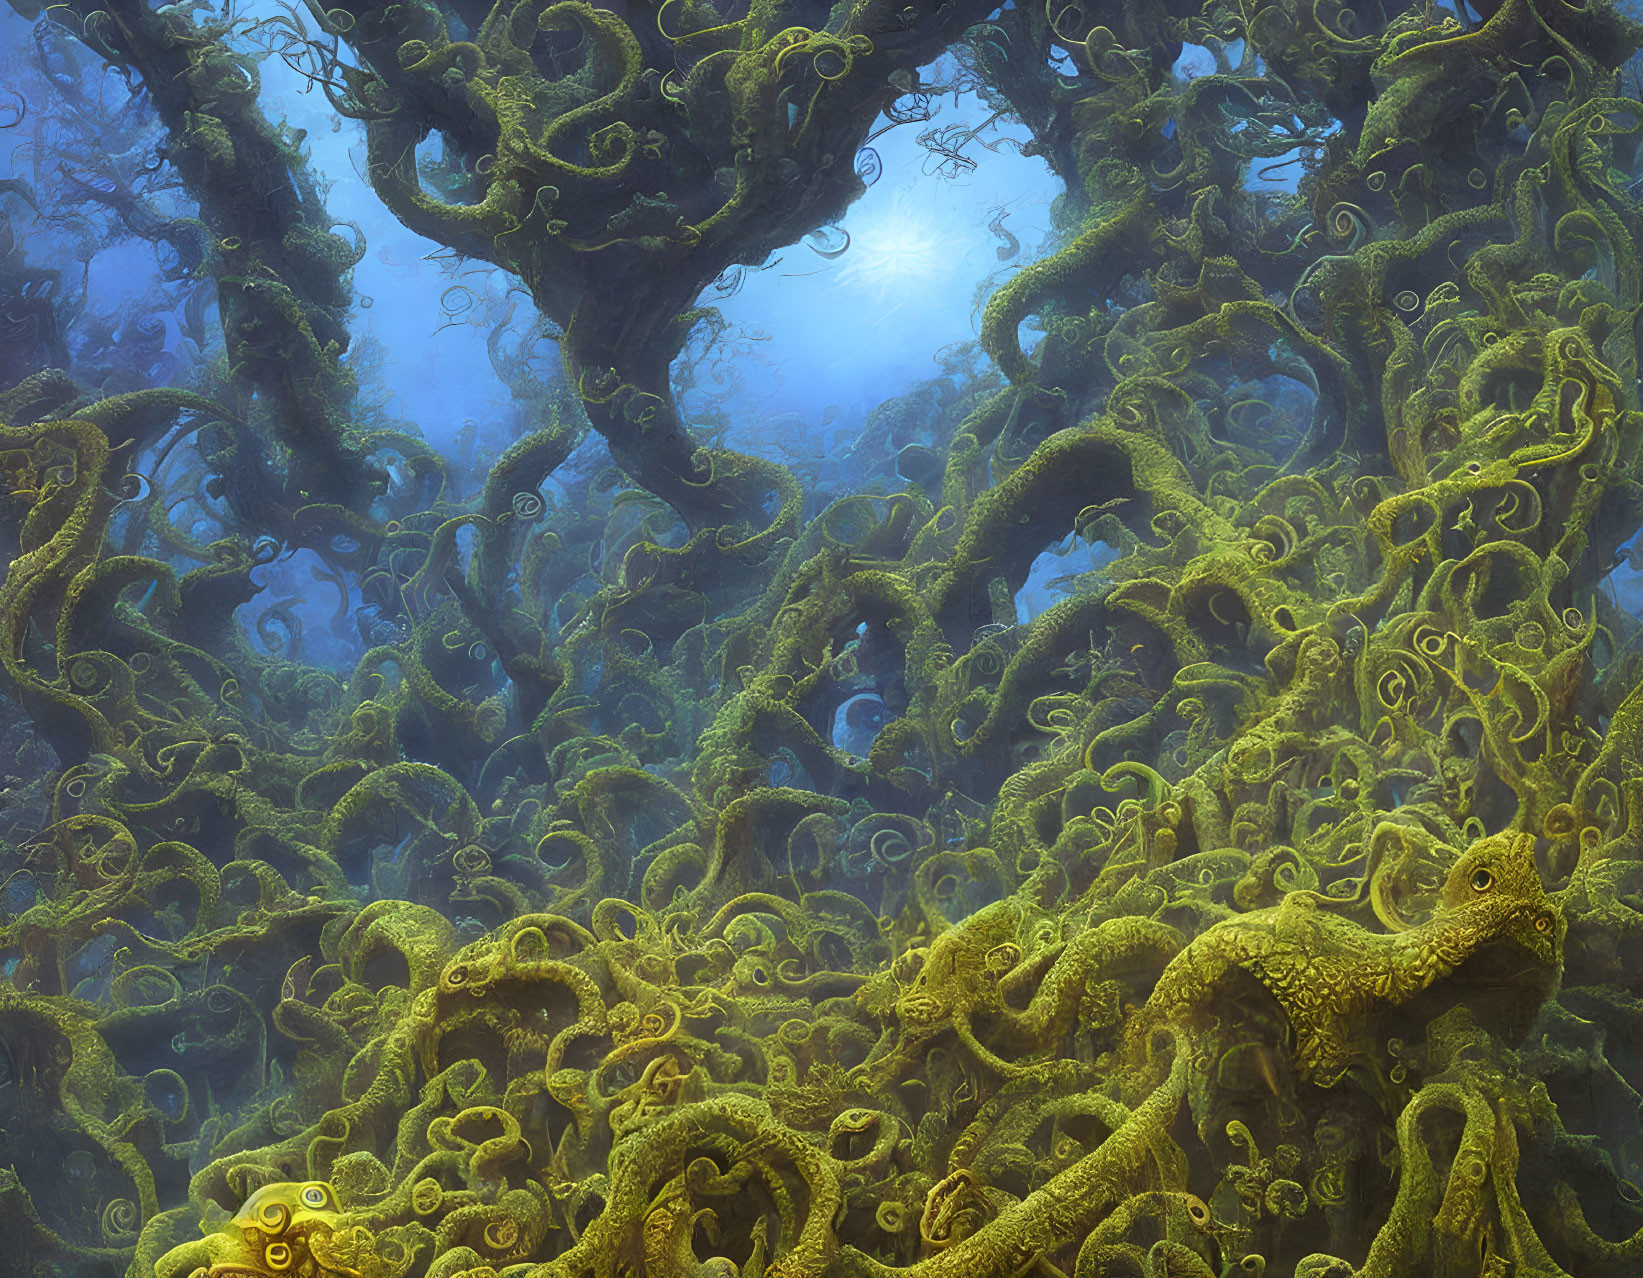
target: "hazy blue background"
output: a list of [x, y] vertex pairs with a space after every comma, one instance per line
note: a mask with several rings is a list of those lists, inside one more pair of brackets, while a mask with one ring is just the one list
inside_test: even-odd
[[[718, 307], [728, 322], [717, 349], [694, 354], [734, 370], [731, 444], [802, 457], [824, 457], [854, 436], [873, 407], [937, 374], [936, 352], [976, 337], [981, 304], [1009, 273], [1055, 249], [1050, 212], [1061, 185], [1045, 164], [998, 139], [1028, 140], [1021, 127], [995, 123], [965, 148], [974, 169], [944, 173], [916, 140], [923, 129], [947, 125], [975, 127], [991, 114], [977, 98], [937, 98], [932, 121], [892, 128], [871, 142], [881, 161], [881, 175], [839, 223], [851, 240], [843, 255], [828, 261], [802, 243], [777, 252], [727, 299], [709, 289], [701, 301]], [[406, 231], [381, 205], [360, 175], [364, 145], [361, 125], [336, 116], [322, 94], [275, 55], [261, 61], [263, 107], [270, 117], [304, 130], [312, 170], [329, 184], [327, 204], [334, 217], [357, 224], [367, 238], [367, 254], [355, 270], [354, 349], [347, 358], [379, 366], [366, 382], [385, 389], [389, 414], [413, 422], [434, 445], [451, 449], [466, 426], [488, 458], [529, 427], [492, 371], [484, 343], [497, 321], [508, 317], [526, 341], [533, 311], [512, 278], [479, 262], [455, 262], [436, 245]], [[150, 245], [130, 242], [105, 248], [90, 259], [87, 281], [90, 312], [111, 312], [156, 291], [159, 277]], [[1054, 600], [1049, 578], [1089, 567], [1092, 548], [1070, 539], [1044, 555], [1017, 603], [1024, 620]], [[32, 39], [27, 22], [0, 5], [0, 54], [14, 65], [27, 60]], [[1643, 575], [1626, 563], [1610, 579], [1617, 596], [1643, 609]], [[29, 161], [0, 135], [0, 176], [29, 176]], [[1189, 45], [1175, 68], [1183, 80], [1211, 69], [1208, 52]], [[1001, 239], [988, 225], [1000, 212], [1021, 250], [1005, 262], [998, 257]], [[254, 0], [235, 11], [252, 22], [283, 14], [274, 0]], [[1291, 188], [1302, 169], [1293, 164], [1251, 184]], [[304, 577], [287, 564], [262, 571], [272, 586]], [[552, 344], [541, 340], [536, 351], [544, 371], [558, 366]], [[940, 62], [924, 74], [925, 83], [944, 79]], [[125, 89], [110, 77], [114, 105]], [[699, 400], [684, 396], [687, 419]], [[29, 246], [40, 261], [44, 237]]]
[[[1024, 246], [1011, 269], [1034, 257], [1049, 229], [1049, 205], [1061, 187], [1044, 162], [1002, 145], [997, 152], [971, 144], [974, 171], [950, 180], [930, 173], [929, 155], [915, 141], [921, 129], [956, 122], [973, 128], [990, 114], [978, 99], [947, 96], [931, 124], [899, 126], [874, 141], [883, 172], [841, 224], [852, 240], [843, 256], [827, 261], [802, 244], [775, 253], [763, 270], [748, 271], [741, 292], [725, 300], [706, 295], [732, 325], [724, 339], [742, 347], [755, 338], [756, 360], [738, 360], [743, 389], [733, 405], [739, 416], [797, 414], [815, 424], [829, 405], [839, 406], [832, 430], [853, 431], [876, 403], [938, 373], [932, 355], [943, 346], [976, 336], [972, 304], [978, 283], [1001, 268], [987, 223], [996, 208], [1008, 209], [1006, 225]], [[364, 131], [355, 121], [337, 121], [324, 97], [275, 57], [262, 63], [264, 110], [307, 130], [312, 166], [331, 181], [330, 211], [361, 226], [371, 247], [355, 273], [355, 291], [377, 303], [356, 314], [356, 332], [374, 336], [388, 349], [385, 379], [400, 394], [396, 410], [416, 420], [431, 440], [447, 439], [465, 419], [495, 416], [507, 397], [490, 370], [483, 343], [512, 280], [475, 262], [455, 278], [425, 257], [439, 247], [407, 231], [382, 207], [361, 177]], [[440, 300], [452, 283], [462, 283], [480, 300], [451, 327]], [[259, 0], [239, 10], [251, 18], [279, 14], [271, 0]], [[983, 133], [1028, 139], [1024, 128]], [[529, 301], [515, 294], [519, 320], [528, 316]]]

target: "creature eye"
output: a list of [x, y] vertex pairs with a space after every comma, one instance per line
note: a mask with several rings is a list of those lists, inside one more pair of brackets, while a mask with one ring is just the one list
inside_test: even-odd
[[1193, 1221], [1201, 1224], [1207, 1221], [1209, 1215], [1207, 1207], [1200, 1201], [1194, 1200], [1188, 1203], [1188, 1212]]
[[1550, 915], [1542, 915], [1536, 918], [1534, 925], [1535, 929], [1542, 934], [1550, 934], [1553, 928], [1553, 923]]
[[325, 1207], [327, 1196], [323, 1187], [316, 1185], [311, 1185], [304, 1188], [301, 1195], [304, 1205], [314, 1209]]
[[1470, 881], [1474, 891], [1481, 893], [1490, 891], [1494, 885], [1494, 876], [1490, 871], [1484, 868], [1479, 868], [1473, 874]]

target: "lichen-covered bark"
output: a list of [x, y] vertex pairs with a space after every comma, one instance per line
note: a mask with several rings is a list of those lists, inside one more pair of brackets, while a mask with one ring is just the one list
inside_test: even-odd
[[[310, 64], [339, 109], [366, 121], [372, 185], [408, 226], [519, 273], [557, 332], [575, 401], [501, 456], [480, 492], [379, 521], [354, 484], [289, 512], [288, 539], [322, 546], [368, 649], [341, 675], [244, 643], [223, 618], [261, 545], [248, 515], [181, 578], [153, 542], [109, 552], [124, 493], [109, 460], [126, 423], [171, 421], [177, 396], [80, 406], [51, 376], [0, 392], [4, 519], [19, 540], [0, 595], [7, 687], [64, 765], [12, 787], [0, 890], [0, 1082], [0, 1190], [35, 1268], [171, 1275], [910, 1275], [1628, 1275], [1643, 1244], [1636, 1168], [1640, 789], [1637, 627], [1605, 583], [1638, 522], [1638, 148], [1643, 112], [1617, 75], [1639, 32], [1605, 5], [1505, 0], [1478, 13], [1304, 3], [986, 12], [960, 7], [503, 4], [328, 9]], [[802, 519], [809, 493], [783, 465], [717, 448], [681, 420], [667, 382], [704, 286], [838, 215], [857, 191], [854, 151], [918, 66], [962, 36], [994, 102], [1015, 104], [1077, 191], [1060, 247], [995, 290], [979, 334], [994, 366], [946, 389], [949, 412], [886, 411], [898, 458]], [[135, 7], [84, 20], [117, 58], [177, 72], [179, 165], [267, 144], [227, 47], [180, 13]], [[1013, 599], [1040, 552], [1068, 536], [1116, 551], [1041, 615], [1020, 622]], [[620, 467], [554, 504], [540, 490], [578, 440], [582, 410]], [[413, 149], [433, 129], [446, 135], [445, 199], [423, 188]], [[323, 279], [284, 256], [287, 334]], [[1249, 174], [1303, 149], [1297, 193], [1252, 190]], [[1216, 70], [1185, 82], [1169, 70], [1185, 41], [1209, 50]], [[230, 342], [257, 295], [224, 283]], [[346, 447], [327, 397], [307, 442]], [[319, 213], [300, 195], [279, 242]]]

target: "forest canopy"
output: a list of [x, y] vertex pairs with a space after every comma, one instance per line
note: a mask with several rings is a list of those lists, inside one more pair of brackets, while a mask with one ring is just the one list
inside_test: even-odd
[[[1638, 317], [1643, 311], [1643, 28], [1607, 0], [1007, 0], [349, 0], [215, 8], [205, 0], [12, 0], [0, 147], [0, 1272], [38, 1278], [1402, 1278], [1627, 1278], [1643, 1267], [1643, 629], [1616, 589], [1643, 521]], [[825, 457], [790, 447], [733, 392], [750, 352], [718, 309], [782, 250], [838, 261], [889, 129], [916, 133], [929, 174], [952, 179], [1007, 142], [1062, 184], [1046, 246], [1027, 251], [998, 210], [974, 342], [941, 350], [933, 377], [876, 405]], [[456, 433], [398, 411], [353, 275], [373, 245], [261, 85], [276, 66], [363, 140], [357, 182], [452, 272], [440, 306], [478, 329], [507, 410]], [[114, 311], [92, 285], [92, 261], [113, 246], [153, 263], [154, 279]], [[1053, 549], [1070, 549], [1050, 607], [1017, 608]], [[944, 95], [981, 103], [985, 125], [937, 122]]]

